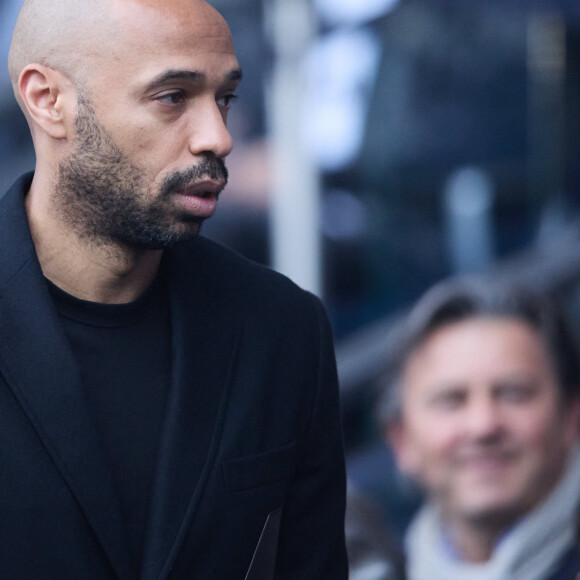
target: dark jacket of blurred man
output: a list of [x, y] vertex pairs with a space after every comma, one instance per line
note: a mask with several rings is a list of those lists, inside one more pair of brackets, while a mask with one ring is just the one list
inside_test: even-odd
[[441, 284], [425, 295], [407, 320], [400, 343], [398, 380], [389, 396], [385, 414], [386, 429], [401, 470], [420, 484], [426, 493], [426, 503], [410, 526], [406, 539], [407, 571], [409, 580], [573, 580], [580, 569], [577, 532], [578, 508], [580, 501], [580, 454], [578, 446], [580, 415], [580, 366], [577, 348], [556, 306], [547, 299], [501, 284], [468, 279]]
[[329, 325], [318, 300], [279, 275], [251, 263], [198, 235], [203, 220], [211, 216], [228, 178], [224, 162], [233, 145], [225, 123], [241, 74], [227, 24], [211, 6], [199, 0], [25, 0], [13, 35], [9, 66], [15, 93], [30, 125], [37, 157], [36, 172], [21, 179], [0, 201], [0, 484], [0, 577], [26, 580], [189, 579], [343, 579], [347, 577], [343, 525], [345, 485], [335, 365]]

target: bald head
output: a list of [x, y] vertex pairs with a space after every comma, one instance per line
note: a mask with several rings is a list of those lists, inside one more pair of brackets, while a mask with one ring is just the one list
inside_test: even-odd
[[94, 46], [94, 31], [101, 30], [104, 23], [111, 24], [107, 17], [106, 2], [99, 0], [24, 0], [14, 31], [8, 61], [10, 76], [15, 92], [18, 98], [17, 87], [20, 74], [25, 67], [32, 63], [39, 63], [60, 71], [74, 78], [77, 72], [79, 61], [83, 59], [87, 49], [92, 44], [93, 54], [98, 47]]
[[15, 26], [8, 59], [9, 72], [16, 96], [19, 101], [18, 81], [22, 70], [31, 63], [39, 63], [64, 73], [77, 85], [85, 83], [97, 59], [102, 60], [115, 40], [123, 37], [128, 23], [122, 19], [133, 6], [144, 10], [161, 12], [171, 17], [186, 14], [190, 19], [192, 14], [205, 15], [209, 12], [219, 16], [217, 12], [203, 0], [178, 0], [171, 2], [164, 0], [24, 0]]

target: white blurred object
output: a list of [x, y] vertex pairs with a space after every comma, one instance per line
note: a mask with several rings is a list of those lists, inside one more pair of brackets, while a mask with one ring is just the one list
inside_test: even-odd
[[336, 172], [355, 160], [362, 144], [369, 105], [381, 57], [381, 48], [379, 40], [372, 31], [363, 29], [332, 32], [317, 42], [308, 59], [307, 65], [308, 91], [307, 96], [308, 104], [304, 111], [304, 140], [321, 169]]
[[393, 575], [392, 567], [388, 562], [377, 560], [367, 562], [354, 571], [351, 571], [349, 575], [350, 580], [388, 580]]
[[304, 59], [314, 39], [314, 16], [310, 8], [309, 0], [275, 0], [269, 7], [268, 19], [274, 45], [275, 59], [268, 110], [273, 154], [273, 186], [270, 215], [273, 267], [286, 275], [302, 287], [320, 296], [322, 292], [321, 251], [319, 224], [319, 191], [318, 174], [313, 160], [304, 147], [301, 131], [305, 100]]
[[377, 18], [387, 13], [395, 7], [399, 2], [399, 0], [315, 0], [314, 4], [320, 15], [323, 20], [330, 25], [357, 24], [361, 24]]
[[447, 182], [445, 190], [445, 206], [447, 221], [449, 250], [454, 268], [457, 273], [471, 272], [482, 268], [491, 262], [494, 254], [493, 240], [492, 212], [494, 200], [493, 185], [488, 175], [483, 170], [473, 167], [467, 167], [459, 170], [452, 174]]

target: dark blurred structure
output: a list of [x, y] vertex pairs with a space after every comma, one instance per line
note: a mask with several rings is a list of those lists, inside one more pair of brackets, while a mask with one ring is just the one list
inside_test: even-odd
[[359, 493], [355, 487], [349, 485], [347, 491], [347, 509], [345, 521], [345, 532], [349, 563], [349, 580], [404, 580], [404, 559], [397, 542], [393, 538], [383, 518], [379, 507]]
[[[578, 158], [578, 51], [577, 8], [556, 3], [403, 0], [382, 18], [369, 25], [381, 38], [382, 52], [369, 107], [364, 138], [358, 156], [345, 167], [324, 176], [328, 189], [348, 190], [366, 205], [367, 227], [348, 249], [358, 248], [357, 284], [340, 276], [340, 268], [329, 269], [329, 302], [339, 313], [348, 291], [350, 304], [358, 303], [359, 311], [347, 320], [337, 314], [339, 335], [346, 334], [362, 321], [370, 322], [412, 301], [431, 283], [460, 269], [477, 269], [526, 246], [540, 236], [549, 236], [579, 204]], [[452, 187], [464, 170], [475, 171], [486, 184], [485, 192]], [[344, 248], [339, 244], [328, 244], [340, 261]], [[458, 245], [468, 258], [458, 257]]]
[[0, 197], [20, 174], [34, 167], [34, 155], [27, 124], [14, 98], [8, 74], [6, 61], [12, 28], [20, 5], [22, 0], [3, 0], [0, 4], [0, 58], [2, 62], [0, 70]]

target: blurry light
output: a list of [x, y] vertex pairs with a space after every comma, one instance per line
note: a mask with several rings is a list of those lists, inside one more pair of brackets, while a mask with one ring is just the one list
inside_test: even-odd
[[372, 32], [364, 30], [334, 32], [326, 36], [316, 44], [308, 60], [308, 101], [304, 113], [304, 126], [305, 140], [318, 164], [323, 170], [334, 171], [342, 169], [355, 159], [360, 149], [363, 139], [369, 103], [380, 60], [380, 43]]
[[390, 563], [376, 559], [377, 560], [371, 560], [362, 564], [350, 572], [350, 580], [382, 580], [390, 578], [393, 573], [393, 569]]
[[453, 174], [448, 182], [447, 189], [447, 202], [448, 206], [456, 215], [469, 216], [477, 215], [489, 210], [493, 201], [492, 186], [489, 178], [485, 172], [476, 168], [465, 168]]
[[315, 19], [311, 6], [307, 0], [277, 0], [266, 5], [266, 29], [272, 36], [273, 44], [279, 57], [300, 58], [310, 43], [315, 34]]
[[375, 19], [391, 11], [399, 2], [399, 0], [315, 0], [314, 3], [322, 19], [331, 25], [338, 25], [361, 24]]
[[471, 272], [483, 268], [491, 262], [494, 256], [492, 214], [494, 199], [494, 192], [493, 185], [487, 173], [480, 169], [473, 167], [467, 167], [459, 170], [451, 175], [446, 185], [445, 192], [445, 197], [447, 224], [447, 235], [451, 260], [455, 271], [459, 273]]

